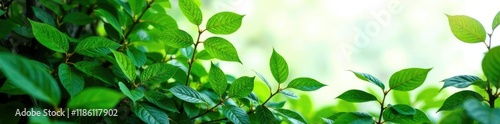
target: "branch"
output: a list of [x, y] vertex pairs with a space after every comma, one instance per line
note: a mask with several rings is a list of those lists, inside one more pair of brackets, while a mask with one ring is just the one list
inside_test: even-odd
[[130, 28], [126, 33], [122, 39], [121, 43], [123, 48], [126, 49], [127, 45], [126, 44], [126, 40], [128, 37], [132, 32], [135, 27], [140, 21], [140, 20], [148, 9], [149, 9], [154, 2], [154, 0], [150, 1], [152, 2], [147, 3], [147, 4], [146, 8], [142, 12], [137, 19], [134, 20]]
[[195, 119], [204, 115], [211, 111], [212, 111], [224, 102], [229, 99], [229, 98], [229, 97], [222, 100], [217, 104], [211, 108], [202, 113], [197, 115], [197, 116], [191, 118], [191, 120]]

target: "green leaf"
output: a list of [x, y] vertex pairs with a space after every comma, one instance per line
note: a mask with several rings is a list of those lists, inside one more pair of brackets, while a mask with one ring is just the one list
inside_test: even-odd
[[145, 11], [144, 9], [146, 8], [146, 4], [147, 4], [145, 0], [128, 0], [128, 4], [129, 4], [131, 11], [132, 9], [133, 15], [138, 16], [144, 11]]
[[303, 117], [301, 115], [294, 111], [285, 109], [275, 109], [276, 111], [288, 119], [291, 123], [296, 124], [305, 124], [307, 123]]
[[158, 41], [164, 43], [169, 46], [175, 48], [181, 48], [188, 47], [192, 45], [193, 45], [193, 40], [191, 36], [186, 32], [182, 30], [178, 29], [176, 30], [169, 30], [158, 34], [154, 34], [153, 33], [152, 38], [154, 41]]
[[372, 124], [374, 122], [372, 118], [369, 114], [356, 112], [348, 112], [350, 113], [345, 113], [341, 115], [336, 119], [335, 120], [334, 119], [335, 123], [344, 124]]
[[272, 88], [270, 84], [266, 78], [261, 74], [254, 70], [251, 71], [254, 71], [259, 78], [263, 81], [264, 81], [264, 82], [267, 86], [269, 89], [270, 90], [272, 90]]
[[228, 93], [231, 98], [242, 98], [247, 96], [250, 95], [253, 90], [254, 86], [254, 81], [255, 77], [250, 77], [244, 76], [237, 79], [233, 82], [229, 88]]
[[16, 56], [12, 54], [8, 53], [0, 53], [0, 69], [4, 76], [11, 81], [11, 84], [22, 90], [38, 100], [46, 102], [54, 106], [58, 106], [61, 98], [61, 95], [58, 83], [49, 73], [38, 66], [31, 60], [25, 58], [20, 56]]
[[82, 12], [72, 12], [64, 16], [64, 17], [62, 21], [66, 23], [70, 23], [78, 25], [85, 25], [90, 23], [94, 21], [94, 18], [93, 18], [86, 14]]
[[6, 20], [0, 20], [0, 27], [3, 27], [1, 28], [0, 29], [0, 38], [4, 38], [7, 35], [17, 26], [19, 25], [17, 24], [16, 24], [10, 21]]
[[183, 14], [192, 24], [199, 25], [201, 24], [203, 19], [202, 18], [202, 12], [200, 8], [191, 0], [179, 0], [178, 3], [179, 6]]
[[44, 7], [45, 5], [45, 8], [52, 10], [55, 14], [59, 16], [59, 15], [63, 15], [60, 13], [62, 13], [61, 11], [60, 4], [56, 3], [56, 1], [50, 0], [40, 0], [40, 2]]
[[472, 124], [475, 122], [464, 112], [466, 111], [462, 109], [458, 109], [447, 115], [443, 117], [439, 123], [442, 124]]
[[486, 54], [482, 61], [482, 69], [484, 74], [487, 78], [489, 82], [495, 86], [495, 87], [500, 88], [500, 47], [498, 46], [489, 50]]
[[125, 96], [118, 92], [111, 89], [106, 88], [102, 87], [92, 87], [90, 88], [86, 88], [79, 93], [77, 94], [69, 100], [67, 104], [68, 108], [74, 109], [78, 108], [85, 109], [110, 109], [115, 107]]
[[284, 83], [288, 77], [289, 73], [289, 70], [288, 65], [284, 58], [278, 53], [273, 48], [273, 52], [270, 59], [270, 66], [272, 74], [276, 81], [281, 84], [282, 83]]
[[132, 100], [133, 103], [134, 101], [134, 105], [136, 101], [140, 99], [144, 96], [144, 93], [143, 92], [138, 90], [134, 90], [130, 91], [126, 85], [121, 82], [117, 83], [119, 84], [119, 88], [122, 92], [123, 93]]
[[364, 91], [358, 90], [348, 90], [337, 97], [337, 98], [350, 102], [364, 102], [373, 101], [377, 101], [377, 98], [375, 96]]
[[111, 13], [103, 9], [99, 9], [95, 10], [95, 11], [97, 15], [98, 14], [102, 19], [106, 21], [119, 33], [120, 37], [123, 35], [123, 31], [119, 22]]
[[267, 107], [260, 105], [258, 106], [257, 106], [255, 111], [256, 111], [257, 116], [261, 124], [278, 124], [278, 123], [275, 117], [274, 116], [274, 115]]
[[280, 93], [292, 99], [299, 99], [299, 95], [298, 97], [295, 93], [285, 90], [281, 90], [283, 91], [280, 91]]
[[177, 109], [175, 104], [173, 100], [167, 97], [166, 95], [156, 91], [150, 91], [145, 94], [145, 96], [146, 100], [162, 109], [173, 112], [180, 112]]
[[428, 123], [430, 124], [431, 122], [425, 114], [425, 113], [420, 110], [416, 109], [414, 110], [416, 111], [414, 115], [404, 115], [399, 113], [394, 109], [386, 109], [383, 113], [383, 118], [385, 121], [397, 123], [406, 124], [426, 123]]
[[381, 88], [383, 91], [385, 88], [385, 86], [382, 81], [381, 81], [375, 77], [369, 74], [365, 73], [358, 72], [352, 71], [350, 71], [354, 73], [357, 78], [363, 80], [374, 84]]
[[[28, 122], [31, 124], [52, 124], [52, 122], [49, 118], [49, 116], [29, 116], [28, 118]], [[30, 112], [43, 113], [43, 110], [41, 108], [35, 107], [37, 108], [32, 108], [28, 110], [32, 111]]]
[[110, 70], [103, 67], [97, 63], [85, 61], [79, 61], [74, 64], [75, 68], [79, 70], [89, 76], [100, 80], [106, 83], [111, 84], [115, 84], [115, 81], [113, 80], [113, 76], [111, 71]]
[[213, 90], [220, 96], [227, 90], [227, 86], [228, 86], [226, 77], [224, 73], [220, 68], [216, 66], [212, 63], [211, 62], [211, 67], [208, 76], [208, 80]]
[[85, 56], [96, 57], [103, 56], [108, 54], [111, 53], [110, 49], [114, 51], [114, 50], [118, 49], [121, 45], [109, 39], [102, 37], [95, 36], [91, 36], [80, 41], [77, 45], [75, 49], [75, 52]]
[[215, 58], [213, 57], [209, 54], [208, 53], [206, 50], [201, 50], [203, 51], [198, 52], [195, 57], [198, 59], [205, 60], [209, 60]]
[[391, 76], [389, 80], [389, 84], [390, 88], [395, 90], [402, 91], [409, 91], [415, 89], [420, 86], [422, 85], [426, 78], [428, 73], [432, 68], [428, 69], [416, 68], [407, 68], [409, 69], [404, 69], [395, 73]]
[[210, 32], [214, 34], [229, 34], [233, 33], [239, 29], [242, 23], [242, 18], [243, 20], [244, 15], [240, 15], [232, 12], [221, 12], [212, 16], [208, 21], [206, 27], [206, 29]]
[[44, 10], [40, 8], [36, 7], [32, 7], [33, 10], [36, 17], [43, 22], [50, 25], [51, 26], [56, 26], [56, 25], [52, 16], [53, 15], [51, 15]]
[[136, 78], [136, 69], [134, 65], [130, 59], [124, 54], [120, 52], [118, 52], [114, 50], [110, 50], [113, 54], [115, 57], [116, 62], [122, 71], [130, 82], [134, 82]]
[[476, 76], [470, 75], [459, 75], [457, 76], [451, 77], [443, 80], [444, 84], [441, 90], [447, 87], [454, 86], [452, 87], [461, 88], [465, 88], [469, 86], [474, 82], [477, 81], [481, 81], [482, 79]]
[[492, 30], [495, 30], [496, 28], [500, 23], [500, 11], [499, 11], [494, 18], [494, 19], [492, 23]]
[[19, 88], [15, 86], [9, 81], [5, 81], [1, 88], [0, 89], [0, 93], [3, 93], [11, 95], [23, 95], [27, 94], [26, 92]]
[[320, 89], [322, 87], [323, 87], [327, 85], [321, 83], [318, 81], [314, 79], [310, 78], [300, 77], [302, 78], [297, 78], [293, 80], [288, 84], [287, 88], [292, 88], [304, 91], [314, 91]]
[[0, 16], [4, 14], [6, 11], [2, 10], [0, 10]]
[[391, 109], [395, 110], [398, 114], [405, 115], [414, 115], [416, 114], [416, 110], [412, 107], [408, 105], [402, 104], [396, 104], [398, 105], [390, 106], [390, 110]]
[[66, 35], [61, 32], [55, 28], [47, 24], [37, 22], [30, 20], [29, 20], [31, 24], [33, 33], [35, 38], [44, 46], [54, 51], [58, 52], [65, 53], [68, 51], [69, 47], [69, 43], [67, 40]]
[[70, 67], [70, 66], [64, 63], [63, 63], [59, 65], [58, 70], [59, 80], [60, 78], [61, 83], [63, 86], [71, 96], [73, 96], [83, 90], [85, 82], [83, 76], [75, 70], [71, 68]]
[[204, 47], [205, 49], [209, 54], [211, 56], [218, 59], [226, 61], [232, 61], [241, 63], [237, 52], [235, 48], [230, 42], [223, 38], [219, 37], [211, 37], [207, 39], [206, 39], [204, 43]]
[[132, 112], [143, 121], [146, 123], [151, 124], [169, 124], [169, 118], [167, 114], [163, 111], [146, 103], [139, 103], [137, 104], [136, 104], [132, 107], [131, 108]]
[[446, 15], [448, 18], [450, 28], [455, 37], [460, 40], [467, 43], [476, 43], [485, 41], [486, 37], [486, 32], [482, 24], [477, 20], [468, 16], [460, 15]]
[[170, 64], [164, 63], [158, 63], [151, 65], [143, 71], [140, 77], [142, 83], [147, 84], [154, 84], [158, 83], [165, 82], [173, 76], [179, 69], [179, 68]]
[[496, 124], [500, 123], [500, 109], [498, 108], [490, 108], [490, 107], [485, 105], [479, 101], [474, 99], [471, 99], [466, 101], [465, 100], [464, 105], [463, 105], [468, 116], [472, 118], [482, 124]]
[[222, 105], [222, 110], [225, 116], [232, 122], [236, 124], [250, 124], [249, 116], [247, 115], [245, 111], [237, 106], [231, 105], [224, 105], [223, 107]]
[[169, 15], [165, 13], [156, 13], [152, 14], [145, 14], [143, 18], [140, 20], [145, 20], [143, 21], [162, 31], [172, 30], [174, 29], [178, 29], [178, 25], [176, 21]]
[[187, 102], [194, 103], [204, 103], [204, 101], [198, 91], [195, 90], [190, 87], [182, 85], [178, 85], [176, 86], [171, 88], [170, 91], [171, 92], [178, 98]]
[[439, 109], [438, 112], [440, 111], [447, 110], [453, 110], [457, 108], [461, 108], [463, 104], [466, 100], [471, 99], [483, 100], [483, 98], [481, 95], [476, 92], [467, 90], [463, 90], [465, 91], [462, 91], [455, 93], [446, 99], [443, 104]]
[[139, 68], [143, 66], [146, 63], [147, 59], [146, 54], [139, 50], [134, 48], [128, 48], [126, 52], [127, 56], [131, 59], [135, 66]]

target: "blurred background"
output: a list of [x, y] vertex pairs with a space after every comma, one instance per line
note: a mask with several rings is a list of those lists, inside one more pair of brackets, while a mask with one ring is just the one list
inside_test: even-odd
[[[234, 44], [243, 63], [221, 62], [220, 67], [228, 74], [232, 74], [236, 77], [247, 75], [254, 76], [252, 69], [264, 75], [270, 81], [274, 83], [269, 67], [269, 61], [273, 48], [285, 58], [288, 63], [290, 71], [289, 81], [298, 77], [311, 77], [329, 86], [313, 92], [292, 91], [302, 96], [297, 100], [288, 100], [284, 98], [274, 98], [273, 101], [287, 100], [285, 107], [294, 108], [309, 120], [320, 121], [320, 117], [325, 117], [340, 111], [362, 111], [378, 115], [379, 107], [377, 102], [371, 102], [355, 104], [349, 104], [335, 98], [346, 90], [353, 89], [367, 90], [378, 93], [379, 100], [382, 93], [376, 86], [358, 79], [349, 70], [371, 74], [388, 85], [388, 80], [393, 73], [402, 69], [415, 67], [422, 68], [432, 68], [423, 86], [416, 89], [409, 94], [393, 92], [388, 99], [389, 103], [402, 102], [407, 102], [417, 108], [422, 108], [428, 115], [431, 120], [437, 121], [444, 116], [436, 112], [446, 97], [459, 90], [455, 88], [448, 88], [439, 92], [443, 84], [441, 80], [457, 75], [467, 74], [482, 76], [481, 63], [484, 52], [487, 50], [483, 43], [471, 44], [461, 42], [452, 35], [446, 15], [467, 15], [480, 21], [488, 33], [492, 32], [491, 25], [493, 18], [500, 9], [500, 1], [492, 0], [421, 0], [417, 1], [409, 0], [265, 0], [201, 0], [204, 19], [204, 23], [214, 14], [223, 11], [232, 11], [245, 15], [242, 26], [237, 32], [229, 36], [222, 36]], [[196, 27], [191, 25], [178, 9], [177, 0], [172, 0], [172, 9], [167, 11], [179, 22], [179, 28], [195, 34]], [[260, 82], [254, 89], [258, 90], [269, 90]], [[493, 46], [499, 45], [498, 35], [493, 36]], [[202, 39], [212, 35], [203, 35]], [[426, 103], [417, 102], [423, 99]], [[340, 107], [337, 102], [343, 102]]]

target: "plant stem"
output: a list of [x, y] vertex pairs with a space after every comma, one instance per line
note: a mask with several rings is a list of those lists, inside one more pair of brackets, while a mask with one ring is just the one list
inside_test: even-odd
[[490, 106], [490, 108], [494, 108], [495, 106], [495, 100], [499, 97], [497, 96], [494, 94], [493, 95], [493, 91], [490, 84], [487, 88], [486, 91], [488, 95], [488, 102]]
[[185, 85], [187, 86], [189, 85], [189, 81], [193, 63], [194, 63], [195, 59], [196, 52], [199, 44], [203, 42], [200, 42], [200, 40], [201, 34], [206, 30], [200, 30], [199, 25], [198, 27], [198, 36], [196, 42], [194, 44], [193, 54], [192, 54], [191, 58], [188, 62], [188, 70], [187, 74], [186, 81]]
[[262, 105], [264, 105], [274, 96], [282, 90], [280, 87], [280, 84], [278, 84], [278, 87], [276, 92], [269, 95], [271, 96], [267, 99], [265, 101]]
[[126, 41], [126, 40], [128, 37], [132, 32], [135, 27], [140, 21], [140, 20], [148, 9], [149, 9], [154, 2], [156, 0], [151, 0], [151, 2], [147, 3], [147, 6], [146, 7], [142, 12], [136, 20], [135, 18], [130, 28], [126, 33], [122, 39], [121, 43], [123, 48], [123, 50], [125, 50], [127, 46]]
[[197, 116], [191, 118], [191, 120], [195, 119], [204, 115], [211, 111], [212, 111], [217, 107], [227, 100], [230, 99], [228, 98], [230, 97], [226, 98], [222, 100], [217, 104], [208, 110], [206, 110], [206, 111], [202, 113], [197, 115]]
[[380, 112], [378, 122], [375, 123], [380, 124], [384, 123], [380, 120], [382, 120], [382, 116], [383, 112], [385, 109], [384, 105], [386, 97], [391, 89], [387, 90], [389, 91], [384, 91], [384, 93], [383, 98], [381, 103], [380, 101], [380, 107], [381, 105], [380, 110]]

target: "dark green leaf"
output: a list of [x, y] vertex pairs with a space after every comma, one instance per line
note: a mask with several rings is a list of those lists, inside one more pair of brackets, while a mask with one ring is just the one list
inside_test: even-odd
[[280, 93], [292, 99], [299, 99], [299, 95], [298, 97], [295, 93], [285, 90], [281, 90], [283, 91], [280, 91]]
[[391, 76], [389, 80], [389, 84], [390, 88], [395, 90], [402, 91], [409, 91], [415, 89], [420, 86], [422, 85], [426, 78], [428, 73], [432, 68], [428, 69], [416, 68], [407, 68], [409, 69], [404, 69], [395, 73]]
[[5, 81], [1, 88], [0, 89], [0, 93], [3, 93], [11, 95], [23, 95], [27, 94], [26, 92], [19, 88], [15, 86], [9, 81]]
[[58, 68], [58, 72], [59, 78], [63, 87], [67, 90], [71, 97], [83, 90], [85, 82], [83, 76], [75, 70], [71, 68], [70, 67], [70, 66], [64, 63], [62, 63]]
[[291, 123], [296, 124], [305, 124], [307, 123], [303, 117], [301, 115], [294, 111], [285, 109], [274, 109], [288, 119]]
[[466, 111], [462, 109], [458, 109], [443, 117], [439, 123], [440, 124], [473, 124], [474, 121], [469, 117], [468, 116], [465, 112]]
[[28, 108], [20, 101], [12, 101], [4, 104], [0, 104], [0, 112], [1, 110], [0, 117], [0, 123], [5, 124], [15, 124], [19, 123], [21, 116], [14, 114], [15, 113], [24, 108]]
[[500, 23], [500, 11], [499, 11], [494, 18], [494, 19], [492, 23], [492, 30], [495, 30], [496, 28]]
[[75, 52], [80, 54], [92, 57], [96, 57], [106, 55], [112, 52], [109, 50], [115, 50], [121, 46], [121, 45], [109, 39], [103, 37], [93, 36], [91, 37], [86, 38], [79, 42], [75, 49]]
[[93, 18], [86, 14], [82, 12], [72, 12], [70, 13], [65, 16], [64, 15], [63, 22], [68, 23], [70, 23], [80, 25], [85, 25], [90, 23], [94, 21], [94, 18]]
[[453, 110], [457, 108], [461, 108], [463, 104], [466, 100], [471, 99], [483, 100], [483, 97], [479, 94], [478, 93], [473, 91], [465, 90], [466, 91], [462, 91], [455, 93], [446, 99], [443, 104], [439, 109], [438, 112], [444, 110]]
[[176, 86], [171, 88], [170, 91], [171, 92], [178, 98], [187, 102], [194, 103], [204, 103], [204, 101], [198, 91], [195, 90], [190, 87], [182, 85], [178, 85]]
[[145, 0], [128, 0], [128, 4], [129, 4], [131, 11], [132, 9], [133, 15], [138, 16], [144, 11], [146, 10], [144, 10], [146, 6], [146, 4], [147, 4]]
[[146, 123], [151, 124], [169, 124], [169, 118], [167, 114], [163, 111], [146, 103], [137, 103], [139, 104], [135, 104], [131, 109], [133, 113], [143, 121]]
[[160, 30], [164, 31], [169, 30], [178, 29], [178, 26], [176, 21], [169, 15], [165, 13], [156, 13], [152, 14], [145, 14], [143, 18], [140, 20], [144, 20], [144, 22], [151, 24], [151, 25]]
[[297, 78], [293, 80], [288, 84], [287, 88], [292, 88], [304, 91], [314, 91], [320, 89], [322, 87], [323, 87], [327, 85], [321, 83], [318, 81], [314, 79], [310, 78], [300, 77], [302, 78]]
[[205, 60], [209, 60], [215, 58], [213, 57], [209, 54], [208, 53], [206, 50], [203, 50], [201, 51], [196, 54], [196, 58], [198, 59]]
[[113, 54], [115, 57], [116, 65], [117, 63], [123, 73], [130, 82], [134, 82], [136, 78], [136, 69], [134, 65], [130, 59], [124, 54], [120, 52], [118, 52], [114, 50], [110, 50]]
[[123, 35], [123, 31], [119, 22], [111, 13], [103, 9], [97, 9], [99, 10], [95, 10], [96, 14], [100, 15], [102, 19], [108, 22], [119, 34], [121, 36]]
[[273, 49], [273, 52], [270, 59], [270, 66], [273, 77], [274, 77], [279, 84], [284, 83], [288, 77], [289, 73], [289, 69], [287, 63], [283, 57]]
[[143, 92], [138, 90], [134, 90], [130, 91], [126, 85], [121, 82], [117, 83], [119, 84], [119, 88], [122, 92], [123, 93], [133, 101], [131, 102], [135, 102], [134, 103], [138, 100], [142, 98], [144, 95], [144, 93]]
[[488, 82], [487, 81], [479, 80], [474, 82], [471, 84], [477, 86], [482, 89], [486, 89], [487, 85], [488, 87]]
[[221, 96], [226, 91], [227, 87], [227, 80], [223, 71], [218, 67], [212, 63], [211, 66], [210, 70], [208, 76], [209, 74], [208, 80], [212, 88], [215, 92]]
[[151, 65], [149, 67], [144, 70], [140, 76], [142, 83], [149, 84], [154, 84], [164, 82], [171, 78], [179, 69], [179, 68], [170, 64], [164, 63], [159, 63]]
[[206, 39], [204, 43], [204, 47], [205, 49], [209, 54], [211, 56], [218, 59], [228, 61], [241, 62], [239, 58], [238, 54], [235, 48], [230, 42], [223, 38], [219, 37], [211, 37], [207, 39]]
[[443, 80], [444, 84], [442, 88], [440, 89], [443, 89], [447, 87], [451, 86], [459, 88], [465, 88], [469, 86], [474, 82], [477, 81], [481, 81], [481, 78], [477, 77], [478, 76], [468, 75], [460, 75], [456, 76], [449, 78]]
[[202, 12], [198, 6], [191, 0], [179, 0], [178, 3], [179, 6], [183, 14], [192, 24], [199, 25], [201, 24], [203, 19], [202, 18]]
[[416, 114], [416, 110], [412, 107], [408, 105], [402, 104], [396, 104], [398, 105], [390, 106], [390, 110], [391, 109], [395, 110], [398, 114], [405, 115], [414, 115]]
[[115, 84], [115, 81], [113, 80], [113, 76], [111, 71], [110, 70], [105, 68], [98, 64], [93, 62], [83, 61], [79, 61], [74, 64], [75, 68], [79, 70], [89, 76], [100, 80], [106, 83], [111, 84]]
[[214, 34], [229, 34], [233, 33], [239, 29], [241, 25], [244, 15], [240, 15], [232, 12], [220, 12], [211, 17], [208, 21], [206, 27], [208, 31]]
[[2, 10], [0, 10], [0, 16], [4, 14], [6, 11]]
[[59, 15], [63, 15], [60, 13], [62, 13], [61, 11], [60, 4], [59, 4], [52, 0], [40, 0], [40, 2], [44, 7], [45, 5], [45, 8], [52, 10], [55, 14], [59, 16]]
[[486, 37], [486, 33], [484, 28], [482, 24], [477, 20], [468, 16], [460, 15], [446, 15], [448, 18], [450, 28], [455, 37], [460, 40], [467, 43], [476, 43], [485, 41]]
[[354, 112], [350, 112], [340, 115], [337, 119], [333, 120], [336, 122], [334, 123], [345, 124], [372, 124], [374, 122], [371, 116], [365, 113]]
[[479, 101], [475, 99], [470, 99], [466, 101], [465, 100], [464, 105], [463, 105], [468, 116], [472, 118], [482, 124], [499, 124], [500, 122], [500, 109], [498, 108], [490, 108], [490, 107], [485, 105]]
[[482, 61], [482, 69], [484, 74], [487, 78], [489, 82], [495, 86], [495, 87], [500, 88], [500, 47], [498, 46], [489, 50], [486, 54]]
[[350, 71], [354, 73], [356, 77], [360, 79], [374, 84], [381, 88], [383, 91], [385, 88], [385, 86], [380, 80], [373, 76], [369, 74], [365, 73], [358, 72], [352, 71]]
[[377, 98], [375, 96], [364, 91], [358, 90], [349, 90], [343, 93], [339, 96], [337, 98], [350, 102], [364, 102], [373, 101], [377, 101]]
[[32, 7], [33, 10], [36, 17], [43, 22], [50, 25], [51, 26], [56, 26], [55, 21], [54, 23], [54, 18], [46, 11], [40, 8], [36, 7]]
[[93, 87], [89, 88], [86, 88], [79, 93], [77, 94], [69, 100], [67, 104], [68, 108], [73, 109], [79, 108], [86, 109], [110, 109], [115, 107], [120, 101], [125, 96], [120, 93], [116, 91], [107, 88], [99, 87]]
[[260, 105], [258, 107], [257, 105], [256, 111], [255, 109], [258, 119], [259, 119], [261, 124], [278, 124], [278, 123], [275, 117], [274, 116], [274, 115], [267, 107]]
[[146, 100], [162, 109], [173, 112], [179, 112], [176, 107], [174, 101], [166, 96], [166, 95], [156, 91], [150, 91], [145, 94], [145, 96]]
[[155, 34], [152, 35], [152, 39], [155, 41], [158, 41], [164, 43], [169, 46], [175, 48], [181, 48], [188, 47], [192, 45], [193, 45], [193, 40], [191, 36], [186, 32], [182, 30], [178, 29], [176, 30], [169, 30], [161, 33]]
[[1, 28], [0, 29], [0, 38], [2, 38], [6, 36], [8, 34], [17, 26], [18, 26], [17, 24], [10, 22], [12, 21], [4, 20], [0, 20], [0, 27], [3, 27]]
[[146, 62], [147, 61], [146, 54], [141, 51], [137, 49], [132, 48], [128, 48], [126, 52], [127, 56], [131, 59], [135, 66], [138, 67], [138, 68], [143, 66]]
[[275, 108], [283, 108], [285, 104], [285, 101], [280, 101], [282, 102], [269, 102], [265, 104], [266, 107]]
[[42, 45], [54, 51], [64, 53], [68, 51], [69, 49], [69, 43], [67, 40], [66, 35], [61, 32], [55, 28], [47, 24], [37, 22], [30, 20], [29, 20], [31, 24], [34, 36]]
[[48, 103], [54, 106], [58, 106], [61, 98], [61, 95], [58, 83], [47, 71], [43, 70], [35, 64], [30, 60], [20, 56], [16, 56], [12, 54], [8, 53], [0, 53], [0, 69], [4, 76], [11, 81], [11, 84], [22, 90], [35, 98]]
[[243, 110], [237, 106], [231, 105], [224, 105], [223, 107], [222, 105], [222, 110], [225, 116], [232, 122], [236, 124], [250, 124], [249, 117], [244, 110]]
[[242, 98], [247, 96], [253, 91], [254, 85], [254, 78], [256, 77], [250, 77], [244, 76], [235, 80], [231, 85], [228, 91], [229, 96], [233, 98]]
[[431, 122], [425, 114], [425, 113], [420, 110], [416, 109], [415, 108], [416, 112], [414, 115], [404, 115], [399, 113], [394, 109], [386, 109], [383, 113], [383, 118], [385, 121], [397, 123], [406, 124], [426, 123], [430, 124]]

